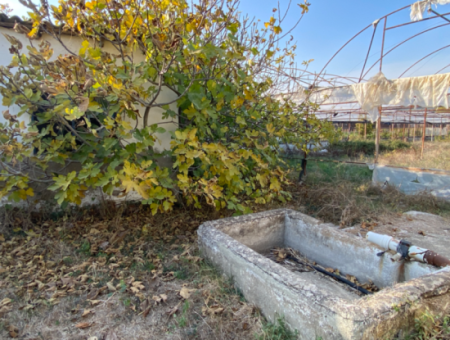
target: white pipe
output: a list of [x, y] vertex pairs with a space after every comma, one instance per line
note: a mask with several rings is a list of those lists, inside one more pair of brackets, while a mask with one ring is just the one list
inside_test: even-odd
[[424, 258], [425, 253], [429, 250], [415, 246], [410, 246], [408, 254], [409, 256], [421, 262], [427, 263], [427, 262]]
[[368, 232], [366, 236], [367, 240], [371, 242], [376, 244], [382, 248], [386, 250], [391, 250], [396, 251], [398, 246], [399, 242], [392, 237], [387, 235], [383, 235], [371, 232]]
[[[395, 240], [393, 237], [386, 235], [379, 234], [371, 232], [368, 232], [366, 236], [367, 240], [371, 242], [376, 244], [382, 248], [386, 250], [392, 250], [397, 252], [397, 247], [400, 241]], [[408, 252], [408, 256], [418, 261], [426, 263], [424, 258], [424, 254], [429, 250], [415, 246], [410, 246]]]

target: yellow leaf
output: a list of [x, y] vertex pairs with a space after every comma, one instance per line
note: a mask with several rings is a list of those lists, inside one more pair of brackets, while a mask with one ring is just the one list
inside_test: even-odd
[[281, 27], [279, 26], [275, 26], [273, 29], [275, 34], [280, 34], [282, 31]]
[[32, 196], [30, 197], [34, 196], [34, 192], [32, 188], [28, 188], [26, 191], [26, 195], [28, 196]]
[[266, 125], [267, 131], [271, 134], [273, 134], [275, 132], [275, 128], [272, 123], [270, 123]]

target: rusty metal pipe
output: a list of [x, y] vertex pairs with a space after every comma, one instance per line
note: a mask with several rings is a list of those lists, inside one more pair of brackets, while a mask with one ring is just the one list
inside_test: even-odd
[[427, 250], [423, 256], [425, 264], [426, 263], [434, 266], [441, 267], [450, 266], [450, 260], [430, 250]]

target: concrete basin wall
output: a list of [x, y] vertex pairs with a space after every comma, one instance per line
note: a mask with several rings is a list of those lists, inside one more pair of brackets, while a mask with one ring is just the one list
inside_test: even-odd
[[353, 275], [361, 282], [373, 281], [379, 287], [387, 287], [399, 282], [407, 281], [437, 271], [437, 268], [417, 262], [395, 262], [391, 260], [391, 254], [387, 253], [381, 256], [377, 256], [382, 251], [377, 246], [362, 238], [357, 238], [350, 234], [344, 233], [331, 224], [319, 224], [317, 220], [305, 217], [295, 212], [286, 213], [285, 222], [285, 246], [295, 249], [320, 265], [337, 269], [342, 273]]
[[[248, 301], [258, 306], [268, 319], [274, 321], [277, 316], [283, 316], [290, 327], [299, 331], [301, 339], [370, 339], [389, 339], [397, 335], [400, 330], [411, 328], [414, 324], [414, 318], [426, 308], [435, 313], [450, 313], [450, 270], [438, 271], [434, 268], [414, 263], [410, 270], [405, 266], [404, 279], [417, 278], [389, 287], [389, 283], [395, 278], [395, 264], [389, 266], [387, 254], [384, 259], [375, 255], [381, 250], [370, 245], [363, 239], [353, 238], [340, 232], [332, 225], [320, 224], [317, 220], [292, 210], [282, 209], [204, 223], [198, 230], [200, 248], [203, 256], [221, 270], [223, 274], [232, 279]], [[354, 275], [364, 282], [365, 277], [383, 283], [388, 287], [377, 293], [362, 298], [343, 289], [332, 281], [320, 278], [312, 273], [294, 273], [258, 253], [266, 251], [276, 246], [287, 246], [298, 250], [322, 265], [337, 268], [344, 274], [348, 273]]]

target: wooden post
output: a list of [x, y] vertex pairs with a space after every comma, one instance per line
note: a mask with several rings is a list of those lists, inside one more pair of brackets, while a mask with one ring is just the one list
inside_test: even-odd
[[[410, 136], [411, 120], [411, 106], [410, 108], [409, 118], [408, 131], [408, 140]], [[414, 142], [414, 139], [413, 140]]]
[[440, 134], [439, 132], [440, 138], [442, 138], [442, 118], [441, 116], [440, 130]]
[[348, 132], [350, 136], [351, 130], [351, 112], [349, 115], [349, 119]]
[[424, 117], [424, 121], [422, 135], [422, 141], [421, 154], [421, 158], [423, 158], [425, 142], [426, 128], [427, 109], [428, 108], [425, 108]]
[[382, 109], [380, 105], [379, 110], [379, 116], [377, 120], [376, 130], [376, 134], [375, 153], [375, 158], [374, 163], [376, 164], [378, 163], [379, 151], [380, 138], [381, 122], [381, 117]]
[[406, 118], [404, 117], [403, 132], [403, 139], [406, 143], [407, 138], [406, 135]]
[[[365, 122], [364, 125], [364, 140], [366, 140], [367, 134], [367, 122]], [[441, 125], [442, 127], [442, 124]]]
[[434, 141], [434, 124], [432, 124], [431, 139], [431, 141]]

